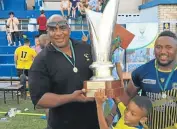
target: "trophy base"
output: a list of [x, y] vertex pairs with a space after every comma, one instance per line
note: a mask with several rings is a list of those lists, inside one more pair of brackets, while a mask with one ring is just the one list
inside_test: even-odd
[[115, 80], [113, 81], [84, 81], [84, 89], [86, 89], [86, 91], [87, 91], [85, 95], [87, 96], [85, 97], [94, 97], [95, 92], [99, 89], [105, 89], [105, 95], [110, 98], [111, 96], [111, 98], [114, 97], [118, 97], [123, 95], [124, 91], [124, 87], [121, 86], [121, 82], [119, 80]]
[[95, 82], [102, 81], [106, 81], [104, 80], [110, 81], [114, 81], [115, 80], [113, 76], [105, 77], [98, 77], [94, 76], [89, 79], [92, 81], [97, 81]]

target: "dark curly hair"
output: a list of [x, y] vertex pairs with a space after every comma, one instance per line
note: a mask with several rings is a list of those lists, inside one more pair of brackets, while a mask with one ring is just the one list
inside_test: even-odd
[[158, 38], [163, 36], [167, 36], [172, 38], [176, 40], [177, 40], [177, 35], [171, 31], [164, 31], [160, 33], [158, 37]]

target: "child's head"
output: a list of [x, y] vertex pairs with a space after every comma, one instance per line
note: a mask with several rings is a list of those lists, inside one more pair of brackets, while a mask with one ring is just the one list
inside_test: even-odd
[[127, 124], [129, 126], [135, 126], [139, 124], [139, 123], [143, 123], [142, 124], [146, 122], [148, 114], [151, 112], [152, 108], [152, 104], [149, 98], [144, 96], [135, 96], [129, 103], [127, 106], [127, 107], [124, 114], [125, 115], [124, 118], [125, 124]]

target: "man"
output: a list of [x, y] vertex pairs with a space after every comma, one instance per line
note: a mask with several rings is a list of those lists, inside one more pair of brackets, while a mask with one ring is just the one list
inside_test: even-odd
[[72, 7], [71, 8], [71, 13], [72, 11], [71, 17], [75, 19], [76, 18], [76, 14], [78, 10], [78, 4], [79, 0], [71, 0]]
[[39, 44], [41, 49], [44, 49], [50, 42], [50, 38], [48, 34], [43, 34], [39, 36]]
[[12, 38], [13, 45], [16, 46], [16, 38], [17, 38], [19, 45], [20, 46], [21, 46], [21, 42], [20, 42], [18, 29], [19, 21], [15, 16], [14, 18], [14, 13], [12, 12], [10, 12], [9, 15], [10, 16], [7, 21], [7, 26], [9, 26]]
[[67, 12], [68, 14], [67, 18], [69, 18], [72, 5], [71, 4], [70, 0], [62, 0], [60, 6], [61, 11], [63, 18], [65, 16], [64, 13], [65, 10], [69, 11]]
[[82, 18], [82, 19], [86, 17], [85, 8], [86, 7], [87, 9], [88, 5], [88, 1], [84, 0], [80, 0], [80, 2], [78, 2], [78, 16]]
[[134, 71], [132, 73], [132, 80], [128, 85], [128, 86], [124, 95], [124, 96], [120, 99], [126, 103], [128, 103], [130, 99], [134, 97], [141, 88], [142, 90], [142, 94], [143, 96], [147, 96], [152, 100], [153, 104], [153, 110], [151, 114], [148, 119], [147, 123], [150, 129], [162, 129], [166, 128], [170, 126], [174, 126], [177, 121], [177, 36], [173, 33], [170, 31], [163, 31], [158, 37], [155, 43], [154, 50], [155, 55], [155, 59], [141, 66]]
[[[46, 108], [50, 108], [49, 114], [48, 125], [53, 129], [99, 129], [95, 102], [93, 102], [93, 98], [88, 98], [84, 96], [83, 85], [83, 81], [88, 79], [92, 76], [92, 72], [89, 68], [89, 66], [92, 62], [91, 55], [91, 50], [89, 45], [80, 43], [69, 38], [70, 34], [70, 29], [65, 18], [59, 15], [54, 15], [49, 18], [47, 26], [48, 26], [48, 33], [51, 41], [36, 57], [32, 66], [29, 73], [29, 82], [31, 98], [35, 106]], [[87, 57], [83, 56], [88, 53]]]
[[36, 51], [35, 53], [34, 49], [30, 48], [30, 41], [28, 39], [24, 39], [24, 45], [19, 47], [15, 50], [14, 59], [14, 60], [16, 67], [18, 76], [20, 77], [20, 75], [24, 73], [27, 77], [28, 75], [28, 70], [29, 70], [36, 55]]
[[39, 16], [37, 20], [37, 24], [39, 25], [39, 35], [44, 34], [48, 33], [46, 32], [47, 26], [46, 28], [47, 20], [47, 19], [45, 15], [44, 10], [41, 10], [41, 15]]

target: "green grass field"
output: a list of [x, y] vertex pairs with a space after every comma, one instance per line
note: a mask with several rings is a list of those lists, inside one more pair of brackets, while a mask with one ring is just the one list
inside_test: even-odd
[[[16, 115], [16, 116], [11, 118], [7, 117], [7, 121], [0, 121], [0, 129], [44, 129], [46, 126], [46, 120], [39, 118], [42, 116], [38, 116], [20, 115]], [[6, 112], [11, 108], [16, 108], [20, 110], [21, 110], [22, 113], [31, 113], [44, 114], [44, 110], [42, 109], [38, 110], [40, 109], [34, 110], [34, 109], [33, 105], [29, 97], [27, 100], [20, 99], [20, 104], [17, 104], [17, 102], [15, 96], [13, 97], [15, 98], [13, 101], [10, 95], [10, 93], [8, 97], [7, 104], [4, 104], [3, 99], [2, 92], [0, 92], [0, 119], [5, 117], [3, 113], [1, 112]], [[24, 109], [27, 108], [30, 110], [25, 112]]]

